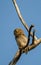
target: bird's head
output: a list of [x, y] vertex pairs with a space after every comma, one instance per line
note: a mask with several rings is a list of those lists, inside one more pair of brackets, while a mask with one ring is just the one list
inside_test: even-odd
[[19, 28], [16, 28], [14, 31], [14, 35], [17, 36], [22, 35], [20, 34], [24, 34], [23, 30]]

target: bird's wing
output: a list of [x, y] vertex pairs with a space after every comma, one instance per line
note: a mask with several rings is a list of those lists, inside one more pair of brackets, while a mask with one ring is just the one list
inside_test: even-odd
[[15, 65], [21, 56], [22, 52], [21, 54], [20, 50], [18, 50], [15, 56], [9, 64], [10, 65]]

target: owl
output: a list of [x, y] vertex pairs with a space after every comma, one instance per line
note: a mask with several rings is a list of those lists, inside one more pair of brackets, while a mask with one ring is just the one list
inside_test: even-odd
[[14, 30], [14, 33], [17, 44], [19, 49], [21, 49], [27, 45], [27, 42], [28, 40], [22, 29], [17, 28], [17, 29]]

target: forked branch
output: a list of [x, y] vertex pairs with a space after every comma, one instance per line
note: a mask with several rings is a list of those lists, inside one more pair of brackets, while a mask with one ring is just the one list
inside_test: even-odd
[[[29, 51], [33, 49], [38, 46], [41, 42], [41, 37], [40, 39], [36, 39], [38, 38], [34, 35], [34, 31], [33, 33], [31, 32], [29, 33], [29, 27], [28, 26], [22, 16], [18, 6], [16, 2], [16, 0], [12, 0], [14, 5], [19, 18], [21, 22], [24, 26], [28, 32], [29, 34], [29, 36], [28, 37], [29, 39], [27, 40], [31, 39], [29, 37], [31, 35], [33, 39], [32, 40], [32, 44], [31, 45], [27, 45], [24, 49], [21, 50], [23, 51], [18, 50], [15, 56], [11, 62], [10, 61], [9, 65], [15, 65], [19, 59], [22, 53], [28, 52]], [[29, 44], [29, 41], [28, 42]]]

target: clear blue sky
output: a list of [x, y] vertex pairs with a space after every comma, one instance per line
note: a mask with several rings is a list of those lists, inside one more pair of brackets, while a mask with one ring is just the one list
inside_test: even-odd
[[[23, 29], [26, 35], [27, 35], [27, 32], [24, 27], [21, 23], [18, 17], [12, 2], [12, 0], [0, 0], [0, 65], [8, 65], [8, 64], [12, 59], [14, 56], [18, 48], [13, 34], [13, 30], [16, 28], [20, 28], [19, 27]], [[41, 0], [17, 0], [17, 2], [21, 11], [22, 15], [23, 16], [25, 20], [29, 27], [32, 23], [33, 24], [35, 25], [36, 35], [39, 39], [41, 36]], [[23, 54], [17, 64], [18, 65], [41, 65], [41, 43], [40, 45], [28, 53], [27, 55]]]

